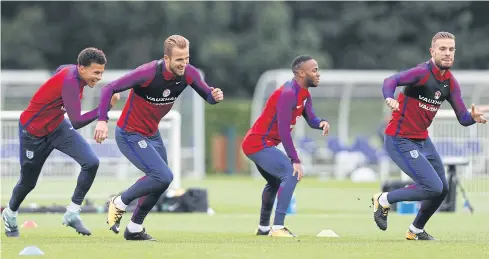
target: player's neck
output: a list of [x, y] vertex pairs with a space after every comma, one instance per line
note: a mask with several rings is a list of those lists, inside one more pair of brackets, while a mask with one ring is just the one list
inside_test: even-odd
[[175, 76], [171, 70], [170, 71], [169, 63], [165, 62], [165, 70], [170, 73], [174, 76]]
[[295, 77], [294, 78], [294, 79], [299, 86], [304, 89], [308, 89], [308, 86], [307, 88], [306, 83], [300, 80]]
[[446, 69], [442, 69], [435, 64], [437, 63], [435, 63], [433, 58], [432, 57], [431, 61], [435, 67], [437, 67], [438, 70], [440, 74], [441, 75], [443, 76], [446, 71]]
[[82, 80], [85, 85], [86, 85], [88, 84], [87, 79], [86, 81], [82, 74], [80, 70], [80, 67], [79, 66], [75, 67], [77, 68], [77, 73], [78, 73], [77, 77]]

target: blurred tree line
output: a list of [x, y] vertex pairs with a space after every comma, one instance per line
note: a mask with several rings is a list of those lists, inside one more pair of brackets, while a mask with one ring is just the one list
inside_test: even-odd
[[2, 69], [53, 69], [60, 64], [75, 62], [77, 53], [83, 48], [93, 46], [103, 49], [108, 57], [108, 69], [132, 69], [143, 63], [162, 57], [162, 45], [165, 38], [172, 34], [182, 34], [191, 41], [191, 63], [205, 71], [208, 81], [224, 90], [227, 96], [250, 97], [260, 75], [268, 69], [289, 68], [291, 60], [299, 54], [310, 54], [318, 60], [321, 68], [344, 69], [402, 69], [410, 67], [428, 59], [431, 36], [438, 31], [449, 31], [457, 35], [456, 69], [487, 69], [489, 65], [489, 20], [487, 13], [489, 2], [159, 2], [1, 2]]

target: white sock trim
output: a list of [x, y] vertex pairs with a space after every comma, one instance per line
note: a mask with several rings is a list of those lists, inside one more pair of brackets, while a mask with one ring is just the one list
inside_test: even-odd
[[67, 206], [67, 211], [72, 212], [76, 212], [80, 211], [81, 207], [81, 206], [72, 202]]
[[412, 223], [409, 227], [409, 230], [414, 233], [417, 234], [421, 233], [425, 230], [417, 228], [416, 228]]
[[119, 196], [115, 198], [114, 201], [115, 204], [117, 208], [118, 208], [125, 211], [128, 205], [124, 204], [121, 198], [121, 196]]
[[270, 226], [262, 226], [260, 225], [258, 226], [259, 230], [266, 232], [264, 231], [269, 231], [270, 230]]
[[379, 198], [379, 202], [382, 207], [389, 207], [390, 205], [389, 201], [388, 203], [387, 194], [389, 193], [385, 192], [381, 194]]
[[141, 224], [137, 224], [135, 223], [131, 220], [128, 224], [127, 227], [128, 231], [132, 233], [136, 233], [144, 231], [143, 230], [143, 228]]
[[285, 227], [282, 225], [273, 225], [272, 228], [273, 231], [276, 231], [281, 229]]
[[18, 213], [18, 211], [13, 211], [8, 205], [6, 209], [7, 211], [7, 213], [14, 217], [17, 217]]

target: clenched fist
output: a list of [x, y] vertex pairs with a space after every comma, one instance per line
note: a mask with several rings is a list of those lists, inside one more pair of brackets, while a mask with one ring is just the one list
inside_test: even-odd
[[218, 102], [222, 101], [223, 99], [223, 93], [221, 89], [217, 88], [215, 88], [211, 87], [212, 93], [212, 95], [215, 101]]
[[390, 98], [386, 98], [385, 100], [388, 107], [393, 111], [399, 111], [399, 104], [397, 100]]

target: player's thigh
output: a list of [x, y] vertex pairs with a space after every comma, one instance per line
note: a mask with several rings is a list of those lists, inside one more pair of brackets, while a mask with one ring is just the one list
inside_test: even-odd
[[443, 184], [443, 188], [446, 192], [448, 189], [448, 182], [446, 178], [445, 167], [441, 158], [430, 138], [428, 138], [425, 143], [423, 150], [426, 157], [437, 173], [438, 176]]
[[275, 147], [268, 147], [248, 156], [254, 163], [263, 169], [268, 173], [277, 178], [283, 181], [287, 179], [290, 176], [292, 176], [293, 170], [292, 164], [289, 158], [281, 151]]
[[79, 134], [65, 119], [60, 125], [52, 135], [52, 144], [54, 148], [62, 152], [71, 157], [78, 163], [83, 167], [98, 167], [99, 163], [99, 160], [92, 148], [85, 138]]
[[402, 171], [411, 177], [411, 179], [423, 187], [435, 188], [438, 189], [442, 184], [437, 173], [431, 164], [422, 152], [420, 144], [405, 138], [387, 136], [385, 144], [386, 150], [391, 158], [399, 167]]
[[167, 151], [161, 136], [158, 130], [157, 133], [154, 135], [148, 138], [152, 145], [155, 149], [160, 155], [163, 160], [164, 160], [166, 164], [168, 164]]
[[122, 154], [133, 164], [147, 175], [163, 181], [171, 181], [173, 176], [170, 169], [161, 156], [149, 141], [144, 137], [137, 133], [132, 133], [124, 131], [117, 127], [115, 135], [116, 137], [116, 142]]
[[262, 176], [267, 182], [269, 184], [273, 186], [279, 186], [281, 182], [281, 180], [277, 177], [269, 173], [264, 169], [262, 168], [257, 164], [255, 164], [258, 170]]
[[19, 125], [19, 154], [21, 170], [21, 181], [23, 182], [28, 181], [34, 184], [37, 180], [44, 164], [53, 149], [45, 137], [37, 137], [30, 134], [26, 131]]

